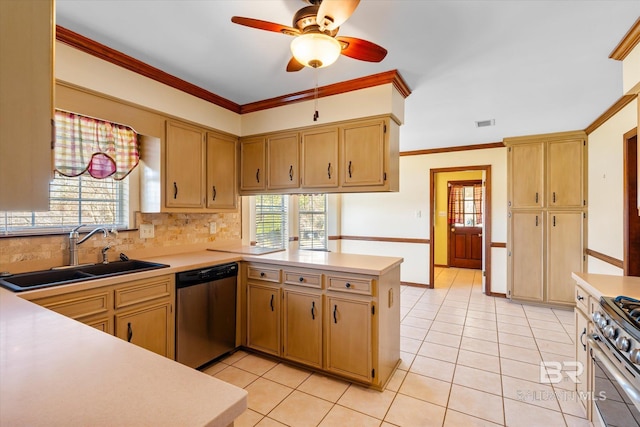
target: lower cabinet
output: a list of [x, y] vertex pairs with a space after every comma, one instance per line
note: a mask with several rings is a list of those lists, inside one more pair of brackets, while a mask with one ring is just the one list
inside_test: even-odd
[[591, 320], [591, 315], [598, 303], [598, 299], [588, 293], [580, 286], [574, 283], [574, 299], [576, 306], [574, 309], [575, 317], [575, 333], [574, 340], [576, 347], [576, 359], [578, 372], [576, 384], [576, 400], [580, 402], [585, 410], [588, 419], [593, 420], [592, 413], [594, 405], [592, 399], [593, 395], [594, 373], [593, 360], [590, 354], [591, 350], [587, 337], [593, 333], [593, 324]]
[[[133, 281], [81, 291], [52, 294], [51, 288], [30, 294], [26, 298], [37, 304], [110, 334], [166, 357], [174, 359], [175, 327], [175, 315], [173, 310], [175, 290], [174, 275], [164, 275], [151, 278]], [[43, 294], [49, 295], [45, 297], [38, 297]]]
[[332, 296], [327, 296], [327, 370], [348, 377], [362, 381], [370, 382], [373, 376], [372, 370], [371, 333], [372, 309], [371, 301], [363, 300], [355, 300]]
[[314, 293], [284, 288], [283, 331], [283, 357], [301, 363], [320, 368], [322, 367], [322, 320], [323, 316], [322, 303], [322, 294]]
[[248, 346], [269, 354], [279, 355], [280, 351], [280, 289], [277, 287], [250, 283], [247, 288], [248, 317], [247, 344]]

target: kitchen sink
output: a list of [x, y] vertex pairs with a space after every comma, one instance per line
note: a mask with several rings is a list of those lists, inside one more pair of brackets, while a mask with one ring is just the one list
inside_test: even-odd
[[56, 269], [17, 274], [0, 278], [0, 286], [4, 287], [13, 291], [17, 292], [55, 286], [83, 281], [103, 278], [144, 271], [169, 267], [168, 265], [137, 260], [129, 260], [125, 261], [118, 261], [105, 264], [100, 264], [86, 265], [61, 269]]

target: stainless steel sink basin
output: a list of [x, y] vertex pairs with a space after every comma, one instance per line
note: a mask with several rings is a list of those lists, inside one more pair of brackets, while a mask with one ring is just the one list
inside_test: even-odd
[[118, 261], [107, 264], [97, 264], [85, 266], [72, 267], [64, 269], [48, 270], [17, 274], [0, 278], [0, 286], [4, 287], [13, 291], [18, 292], [96, 279], [138, 272], [168, 267], [168, 265], [136, 260], [128, 260], [126, 261]]

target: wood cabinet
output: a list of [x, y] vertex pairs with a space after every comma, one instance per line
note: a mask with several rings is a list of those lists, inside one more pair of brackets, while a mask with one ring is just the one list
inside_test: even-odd
[[250, 191], [263, 191], [266, 187], [266, 180], [265, 167], [266, 163], [265, 144], [265, 137], [258, 137], [256, 138], [250, 138], [240, 141], [240, 157], [241, 161], [240, 168], [240, 190], [245, 192]]
[[233, 209], [237, 208], [238, 199], [236, 174], [237, 156], [237, 139], [234, 137], [208, 132], [206, 149], [207, 157], [206, 165], [207, 169], [206, 202], [206, 207], [210, 209]]
[[[144, 348], [171, 359], [174, 359], [175, 331], [175, 315], [173, 310], [175, 291], [174, 275], [162, 275], [155, 277], [126, 282], [120, 284], [73, 292], [55, 289], [50, 288], [32, 292], [26, 297], [35, 303]], [[40, 297], [43, 293], [48, 295]]]
[[508, 248], [508, 294], [511, 299], [565, 306], [574, 306], [573, 285], [570, 272], [583, 272], [585, 262], [586, 206], [586, 134], [581, 131], [512, 138], [503, 140], [508, 148], [508, 203], [509, 207]]
[[326, 313], [327, 321], [327, 340], [326, 350], [328, 371], [364, 382], [370, 382], [374, 374], [372, 370], [371, 326], [373, 314], [372, 303], [368, 298], [362, 300], [338, 296], [328, 295]]
[[201, 129], [183, 123], [167, 121], [166, 134], [166, 169], [165, 198], [167, 207], [202, 208], [204, 203], [202, 198], [205, 154], [204, 133]]
[[390, 116], [376, 117], [337, 123], [328, 126], [294, 129], [290, 131], [241, 138], [241, 195], [248, 195], [264, 193], [303, 193], [399, 191], [399, 126]]
[[399, 304], [400, 280], [399, 265], [378, 276], [334, 271], [324, 268], [299, 268], [284, 264], [248, 263], [242, 266], [241, 285], [241, 295], [245, 293], [245, 303], [241, 306], [246, 318], [246, 346], [253, 349], [302, 365], [330, 373], [380, 389], [384, 387], [399, 362], [400, 340], [400, 309]]
[[271, 190], [295, 188], [300, 187], [299, 168], [299, 138], [297, 133], [283, 133], [269, 136], [266, 140], [267, 148], [267, 161], [269, 166], [267, 169], [267, 188]]
[[338, 162], [339, 136], [337, 127], [313, 129], [301, 132], [301, 151], [302, 187], [311, 189], [320, 188], [334, 188], [338, 187], [338, 175], [339, 167]]
[[0, 129], [0, 183], [0, 210], [40, 211], [49, 209], [49, 182], [52, 177], [52, 162], [54, 90], [54, 57], [55, 23], [54, 2], [45, 0], [0, 1], [0, 51], [2, 55], [2, 71], [0, 75], [0, 115], [2, 122]]
[[590, 294], [574, 282], [574, 296], [576, 303], [574, 310], [575, 318], [575, 331], [574, 340], [576, 347], [576, 360], [581, 371], [577, 377], [576, 389], [578, 398], [576, 400], [580, 402], [586, 411], [588, 420], [592, 420], [593, 402], [588, 396], [593, 396], [594, 372], [593, 360], [590, 354], [590, 345], [587, 338], [593, 332], [594, 328], [591, 318], [593, 311], [598, 304], [598, 298]]

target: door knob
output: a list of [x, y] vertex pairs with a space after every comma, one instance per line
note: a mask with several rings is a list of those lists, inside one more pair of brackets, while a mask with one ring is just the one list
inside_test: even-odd
[[455, 232], [455, 228], [451, 228], [450, 232], [451, 230], [451, 232]]

